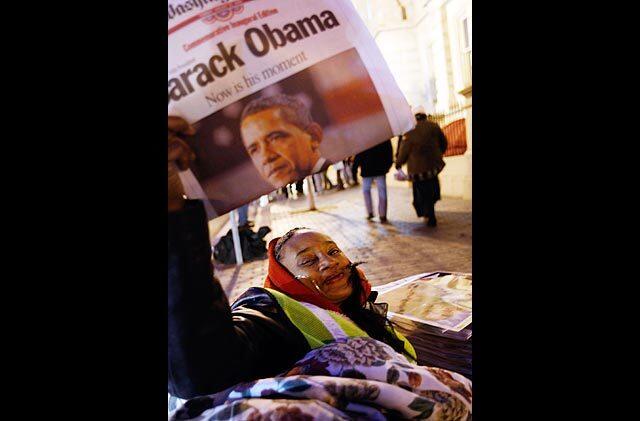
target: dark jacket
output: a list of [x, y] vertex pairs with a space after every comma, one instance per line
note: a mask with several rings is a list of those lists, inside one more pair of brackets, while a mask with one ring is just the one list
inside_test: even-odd
[[445, 166], [443, 155], [447, 148], [447, 139], [443, 132], [436, 123], [426, 120], [418, 120], [415, 128], [404, 135], [400, 144], [395, 168], [399, 168], [406, 163], [409, 176], [415, 176], [420, 174], [427, 175], [426, 178], [432, 178], [438, 174]]
[[174, 396], [186, 399], [199, 395], [215, 393], [243, 381], [274, 376], [289, 368], [310, 350], [308, 343], [300, 332], [286, 316], [273, 296], [261, 288], [251, 288], [230, 307], [219, 281], [214, 279], [206, 214], [200, 201], [189, 201], [183, 210], [169, 215], [168, 269], [168, 392]]
[[353, 173], [356, 174], [359, 166], [361, 169], [361, 177], [373, 177], [385, 175], [389, 170], [393, 163], [393, 154], [391, 140], [388, 140], [382, 143], [360, 153], [355, 156], [353, 168]]

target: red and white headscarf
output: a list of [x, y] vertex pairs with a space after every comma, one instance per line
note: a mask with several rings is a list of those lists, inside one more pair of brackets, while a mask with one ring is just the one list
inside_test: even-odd
[[[275, 246], [279, 238], [275, 238], [270, 241], [268, 249], [269, 264], [267, 276], [264, 283], [264, 287], [273, 289], [283, 293], [296, 300], [308, 303], [313, 304], [326, 310], [331, 310], [336, 312], [343, 313], [339, 305], [333, 303], [316, 291], [308, 288], [299, 280], [294, 277], [275, 257]], [[371, 286], [360, 268], [356, 268], [360, 276], [361, 292], [360, 302], [364, 305], [371, 292]]]

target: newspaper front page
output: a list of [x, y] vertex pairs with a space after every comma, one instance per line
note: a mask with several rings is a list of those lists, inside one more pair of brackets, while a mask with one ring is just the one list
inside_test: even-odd
[[450, 331], [459, 332], [472, 322], [472, 274], [449, 274], [442, 276], [435, 274], [423, 274], [406, 278], [398, 281], [388, 288], [379, 290], [379, 296], [381, 301], [388, 303], [389, 307], [389, 314], [395, 315]]
[[168, 114], [182, 116], [196, 128], [198, 134], [187, 140], [197, 156], [191, 169], [180, 175], [189, 197], [207, 199], [215, 214], [220, 215], [281, 187], [299, 180], [396, 135], [409, 131], [415, 123], [410, 107], [397, 85], [373, 39], [349, 0], [190, 0], [168, 2]]

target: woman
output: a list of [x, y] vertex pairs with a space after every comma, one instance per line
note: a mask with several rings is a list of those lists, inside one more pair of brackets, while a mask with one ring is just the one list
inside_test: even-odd
[[206, 214], [201, 202], [184, 200], [176, 169], [185, 169], [193, 158], [188, 147], [179, 137], [194, 133], [182, 119], [169, 118], [169, 202], [168, 293], [168, 379], [169, 393], [178, 398], [186, 399], [218, 392], [237, 384], [275, 376], [290, 369], [311, 351], [345, 339], [370, 337], [389, 345], [393, 350], [406, 356], [403, 361], [415, 361], [415, 352], [407, 340], [395, 332], [385, 317], [385, 305], [373, 304], [376, 296], [362, 272], [342, 252], [330, 238], [320, 233], [300, 227], [269, 243], [269, 269], [264, 288], [250, 288], [230, 307], [220, 284], [213, 276]]

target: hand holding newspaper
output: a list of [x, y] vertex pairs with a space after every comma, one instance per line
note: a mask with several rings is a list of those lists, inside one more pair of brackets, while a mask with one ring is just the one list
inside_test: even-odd
[[179, 171], [187, 171], [191, 162], [195, 159], [195, 155], [183, 139], [186, 136], [192, 135], [195, 133], [192, 127], [184, 120], [178, 117], [168, 116], [168, 211], [175, 211], [181, 209], [184, 203], [184, 189], [179, 177]]
[[168, 4], [168, 114], [182, 117], [196, 128], [196, 134], [188, 142], [196, 157], [189, 170], [180, 174], [187, 196], [206, 199], [215, 214], [223, 214], [262, 195], [325, 169], [330, 165], [413, 128], [415, 121], [409, 105], [397, 85], [366, 27], [350, 2], [342, 0], [233, 0], [170, 0]]

